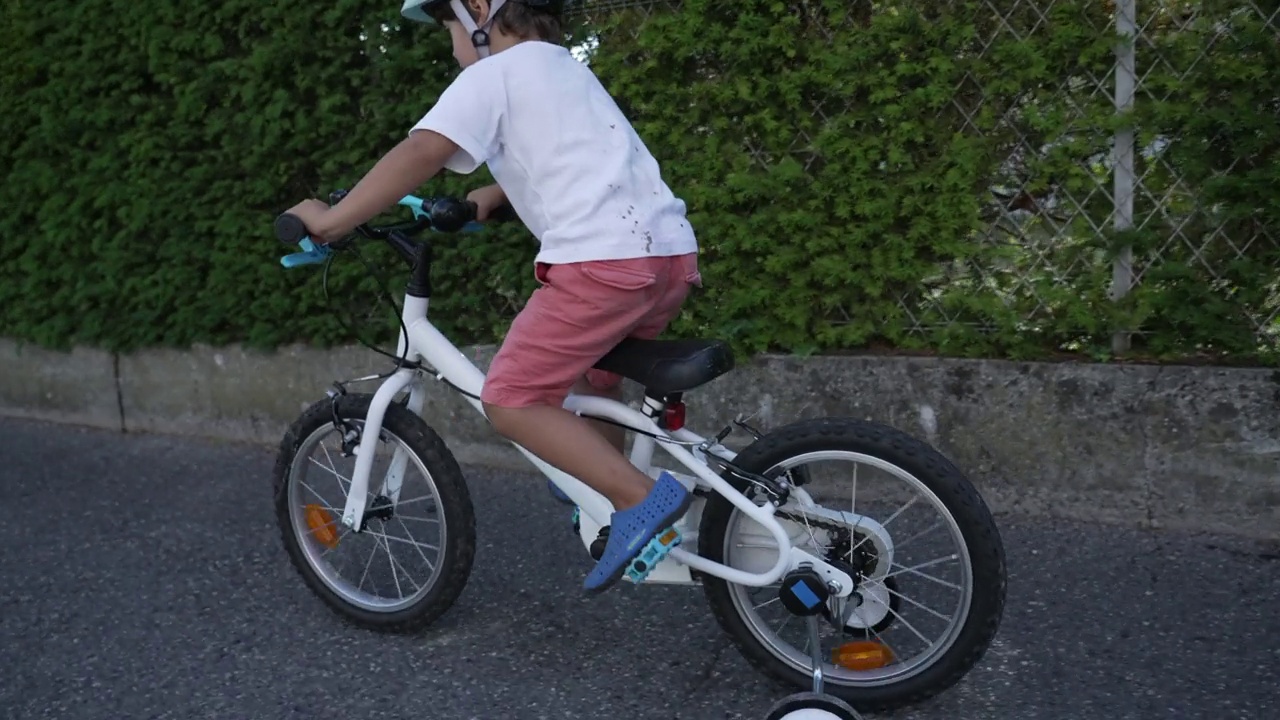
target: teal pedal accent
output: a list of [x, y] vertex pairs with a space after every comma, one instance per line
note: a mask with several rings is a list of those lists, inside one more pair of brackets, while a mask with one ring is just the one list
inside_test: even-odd
[[661, 532], [647, 543], [638, 556], [628, 564], [626, 572], [627, 577], [637, 584], [643, 582], [660, 562], [667, 557], [671, 549], [679, 545], [683, 539], [680, 532], [675, 526], [671, 526]]
[[[681, 538], [674, 526], [692, 505], [693, 496], [684, 485], [664, 470], [656, 481], [653, 489], [640, 504], [624, 510], [615, 511], [610, 517], [610, 531], [594, 567], [584, 580], [583, 587], [588, 594], [595, 594], [605, 591], [630, 572], [641, 581], [647, 574], [647, 569], [661, 559]], [[651, 543], [656, 536], [658, 544]]]
[[575, 535], [579, 533], [581, 528], [580, 521], [580, 508], [575, 505], [571, 520], [573, 529]]

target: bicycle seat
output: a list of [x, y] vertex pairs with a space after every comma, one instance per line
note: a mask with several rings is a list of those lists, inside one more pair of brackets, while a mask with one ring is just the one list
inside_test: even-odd
[[617, 374], [641, 384], [651, 394], [668, 394], [688, 391], [726, 373], [735, 366], [731, 348], [724, 341], [695, 339], [681, 340], [655, 340], [626, 338], [595, 364], [594, 368]]

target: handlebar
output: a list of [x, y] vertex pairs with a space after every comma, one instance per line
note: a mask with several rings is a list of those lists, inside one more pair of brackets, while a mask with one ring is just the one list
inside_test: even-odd
[[[412, 209], [415, 219], [411, 222], [380, 226], [360, 225], [354, 230], [365, 238], [387, 240], [411, 264], [415, 244], [409, 238], [429, 228], [443, 232], [473, 231], [477, 229], [476, 216], [478, 208], [475, 202], [446, 197], [436, 198], [422, 198], [408, 194], [396, 204]], [[277, 239], [287, 245], [299, 245], [304, 251], [281, 258], [281, 263], [287, 267], [323, 262], [333, 251], [329, 246], [314, 244], [301, 220], [292, 214], [283, 213], [274, 221], [274, 232]], [[492, 213], [491, 220], [506, 221], [518, 219], [510, 205], [505, 205]], [[329, 201], [332, 206], [347, 195], [344, 189], [331, 193]]]

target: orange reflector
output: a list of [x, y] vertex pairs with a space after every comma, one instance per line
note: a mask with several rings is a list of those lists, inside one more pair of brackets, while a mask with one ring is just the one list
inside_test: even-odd
[[307, 504], [305, 508], [305, 520], [312, 533], [320, 543], [332, 549], [337, 545], [338, 539], [331, 512], [316, 504]]
[[895, 661], [892, 651], [886, 646], [881, 643], [873, 641], [853, 641], [835, 648], [832, 652], [832, 662], [838, 666], [855, 671], [864, 671], [873, 670], [885, 667]]
[[663, 545], [669, 545], [677, 538], [677, 533], [674, 528], [670, 528], [659, 538], [659, 542]]

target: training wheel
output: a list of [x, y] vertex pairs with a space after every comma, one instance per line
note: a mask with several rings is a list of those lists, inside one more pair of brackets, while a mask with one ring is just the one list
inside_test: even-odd
[[851, 706], [839, 699], [829, 695], [804, 692], [788, 696], [774, 706], [764, 720], [864, 720]]

